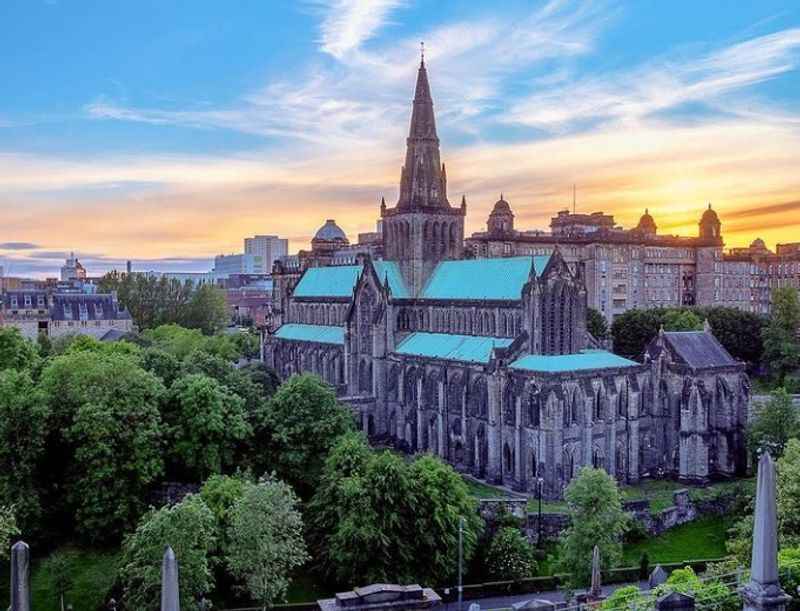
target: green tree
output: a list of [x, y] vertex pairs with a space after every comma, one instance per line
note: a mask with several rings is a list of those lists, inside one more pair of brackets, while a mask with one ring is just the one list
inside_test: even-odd
[[211, 553], [216, 545], [214, 516], [199, 496], [191, 494], [178, 504], [151, 511], [142, 518], [135, 531], [124, 541], [120, 575], [126, 609], [158, 609], [160, 599], [161, 571], [162, 559], [166, 546], [172, 546], [179, 564], [179, 582], [181, 606], [182, 611], [193, 611], [196, 607], [198, 598], [210, 592], [213, 587]]
[[250, 597], [266, 608], [285, 597], [292, 571], [306, 562], [308, 558], [303, 537], [303, 524], [296, 496], [289, 485], [269, 477], [254, 485], [247, 486], [243, 495], [234, 505], [231, 511], [226, 556], [227, 567], [233, 577], [242, 581]]
[[777, 503], [779, 530], [782, 547], [800, 547], [800, 440], [795, 438], [788, 441], [783, 454], [777, 462]]
[[649, 342], [655, 337], [663, 323], [665, 310], [658, 308], [644, 310], [636, 309], [630, 310], [614, 318], [611, 330], [614, 352], [626, 357], [634, 359], [640, 358]]
[[0, 327], [0, 370], [5, 369], [24, 369], [33, 370], [38, 364], [40, 359], [36, 344], [24, 337], [16, 327]]
[[455, 576], [459, 519], [464, 518], [464, 560], [470, 562], [481, 526], [474, 503], [463, 482], [451, 467], [430, 456], [408, 463], [395, 453], [371, 451], [363, 436], [357, 433], [348, 433], [340, 438], [328, 455], [318, 488], [309, 505], [310, 526], [309, 537], [317, 567], [327, 579], [340, 584], [359, 582], [407, 582], [438, 583]]
[[587, 310], [587, 329], [591, 334], [594, 337], [599, 340], [604, 340], [608, 335], [608, 326], [606, 318], [596, 309], [589, 307]]
[[246, 419], [243, 400], [213, 379], [203, 374], [189, 374], [176, 381], [170, 389], [165, 419], [168, 428], [172, 455], [179, 471], [184, 470], [201, 481], [212, 474], [221, 472], [232, 465], [237, 447], [252, 431]]
[[203, 349], [206, 339], [199, 330], [186, 328], [175, 323], [171, 323], [148, 329], [143, 332], [142, 337], [153, 346], [162, 350], [172, 355], [181, 361], [194, 351]]
[[281, 477], [288, 481], [302, 494], [314, 490], [326, 455], [339, 436], [354, 428], [353, 417], [349, 408], [339, 403], [332, 388], [315, 376], [305, 374], [292, 377], [283, 384], [256, 416], [256, 430], [260, 444], [268, 450], [264, 456], [268, 460], [257, 465], [262, 472], [273, 467]]
[[133, 524], [143, 510], [147, 493], [163, 472], [162, 445], [162, 426], [159, 407], [165, 391], [159, 379], [139, 367], [137, 360], [127, 355], [76, 351], [52, 359], [42, 373], [41, 385], [51, 409], [54, 435], [48, 445], [47, 467], [56, 481], [66, 480], [66, 495], [75, 513], [76, 529], [92, 541], [113, 539]]
[[697, 308], [698, 315], [708, 321], [712, 328], [713, 334], [733, 357], [740, 360], [754, 365], [760, 363], [763, 355], [763, 345], [762, 336], [765, 318], [757, 314], [728, 307]]
[[776, 288], [772, 294], [772, 310], [769, 322], [763, 332], [764, 358], [774, 375], [776, 375], [780, 384], [784, 382], [786, 375], [796, 370], [800, 365], [800, 342], [797, 335], [800, 324], [800, 303], [797, 290], [791, 287]]
[[219, 532], [223, 533], [227, 530], [231, 511], [236, 502], [243, 496], [248, 486], [254, 483], [248, 474], [238, 473], [234, 475], [226, 475], [216, 474], [208, 478], [200, 490], [200, 496], [212, 512], [219, 526]]
[[0, 560], [4, 560], [8, 558], [10, 551], [10, 547], [13, 537], [19, 534], [19, 530], [17, 526], [14, 508], [14, 506], [0, 505]]
[[36, 386], [26, 371], [5, 370], [0, 372], [0, 499], [10, 500], [15, 504], [17, 517], [28, 538], [41, 527], [41, 498], [42, 486], [46, 483], [42, 467], [48, 430], [50, 411], [45, 395]]
[[180, 322], [186, 327], [198, 329], [206, 335], [213, 335], [226, 325], [229, 319], [224, 293], [221, 289], [204, 283], [193, 292]]
[[262, 397], [267, 398], [271, 397], [276, 391], [280, 385], [280, 379], [276, 371], [265, 364], [265, 363], [259, 362], [249, 364], [239, 369], [249, 377], [251, 381], [258, 385]]
[[494, 580], [519, 580], [532, 577], [536, 571], [537, 565], [534, 555], [534, 549], [518, 528], [506, 527], [498, 530], [491, 539], [486, 559], [487, 569], [490, 578]]
[[55, 552], [42, 563], [42, 571], [47, 577], [52, 589], [57, 595], [61, 611], [65, 611], [65, 598], [74, 585], [74, 581], [72, 577], [72, 568], [68, 558], [63, 552]]
[[120, 303], [129, 310], [134, 321], [140, 329], [150, 329], [164, 324], [184, 322], [194, 289], [190, 282], [181, 282], [177, 280], [157, 277], [144, 274], [123, 274], [113, 271], [102, 278], [98, 290], [107, 293], [113, 291], [117, 292]]
[[142, 365], [145, 370], [155, 374], [168, 388], [181, 374], [181, 363], [177, 357], [162, 349], [154, 346], [143, 349], [142, 356]]
[[783, 388], [772, 392], [768, 401], [755, 403], [752, 417], [747, 427], [747, 446], [755, 460], [760, 450], [767, 450], [775, 458], [780, 458], [789, 439], [796, 436], [800, 433], [800, 414], [793, 404], [791, 396]]
[[666, 331], [697, 331], [703, 329], [703, 322], [697, 314], [687, 309], [670, 309], [665, 312], [663, 319], [663, 326]]
[[595, 545], [599, 546], [602, 565], [605, 569], [616, 565], [622, 556], [622, 537], [629, 521], [622, 507], [621, 497], [615, 480], [603, 469], [584, 467], [566, 488], [565, 495], [571, 524], [562, 538], [560, 562], [562, 570], [571, 574], [571, 585], [578, 587], [588, 584], [591, 574], [592, 552]]

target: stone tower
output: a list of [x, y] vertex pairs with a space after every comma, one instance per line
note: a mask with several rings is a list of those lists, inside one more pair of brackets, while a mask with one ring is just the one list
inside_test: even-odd
[[405, 279], [413, 295], [418, 295], [436, 264], [443, 259], [457, 259], [463, 256], [465, 201], [457, 208], [451, 207], [447, 197], [447, 181], [445, 167], [440, 160], [439, 144], [427, 72], [423, 58], [418, 71], [404, 167], [401, 171], [400, 192], [396, 207], [387, 209], [382, 203], [381, 214], [383, 219], [384, 255], [386, 259], [398, 261]]

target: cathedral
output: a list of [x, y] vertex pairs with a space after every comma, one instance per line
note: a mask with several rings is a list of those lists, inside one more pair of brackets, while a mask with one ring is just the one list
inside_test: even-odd
[[311, 251], [275, 263], [272, 320], [264, 344], [264, 359], [284, 378], [303, 371], [317, 374], [335, 388], [341, 400], [352, 407], [368, 437], [408, 452], [431, 452], [478, 479], [558, 499], [582, 465], [601, 467], [623, 484], [649, 477], [672, 477], [694, 483], [741, 473], [746, 467], [744, 432], [751, 389], [743, 366], [732, 358], [707, 328], [696, 332], [659, 332], [637, 363], [604, 350], [586, 329], [587, 295], [583, 266], [568, 265], [557, 247], [551, 254], [467, 259], [464, 241], [465, 198], [457, 206], [449, 202], [425, 61], [419, 67], [398, 200], [392, 207], [381, 201], [380, 248], [350, 249], [344, 232], [331, 219], [315, 234]]

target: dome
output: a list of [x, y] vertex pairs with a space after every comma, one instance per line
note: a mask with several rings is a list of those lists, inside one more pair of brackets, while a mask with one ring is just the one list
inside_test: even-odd
[[499, 200], [493, 206], [492, 214], [512, 214], [512, 212], [509, 203], [504, 199], [502, 193]]
[[336, 241], [347, 241], [347, 237], [341, 228], [336, 223], [334, 219], [328, 219], [325, 223], [316, 233], [313, 240]]
[[638, 224], [637, 229], [648, 232], [652, 233], [656, 232], [657, 227], [653, 218], [649, 213], [647, 208], [644, 213], [641, 217]]
[[750, 245], [750, 248], [754, 250], [766, 250], [766, 245], [764, 241], [760, 238], [756, 238]]
[[711, 208], [711, 204], [709, 203], [708, 208], [704, 212], [701, 218], [701, 223], [719, 223], [719, 219], [717, 213]]

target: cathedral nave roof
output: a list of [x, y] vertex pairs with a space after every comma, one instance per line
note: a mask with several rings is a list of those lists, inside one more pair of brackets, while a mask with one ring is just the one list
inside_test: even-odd
[[508, 366], [513, 369], [546, 373], [557, 373], [615, 368], [634, 367], [641, 366], [636, 362], [603, 350], [585, 350], [578, 353], [561, 355], [545, 355], [533, 354], [522, 356]]
[[550, 256], [521, 256], [505, 258], [491, 258], [445, 261], [438, 264], [423, 290], [421, 297], [425, 299], [452, 300], [519, 300], [524, 286], [529, 278], [532, 264], [536, 275], [541, 275], [549, 260]]
[[489, 363], [493, 348], [505, 348], [512, 344], [513, 339], [481, 336], [472, 336], [440, 333], [414, 332], [400, 342], [395, 350], [397, 354], [475, 363]]
[[343, 345], [345, 331], [344, 327], [321, 325], [315, 325], [295, 323], [288, 323], [281, 326], [275, 333], [275, 337], [285, 340], [311, 342]]

